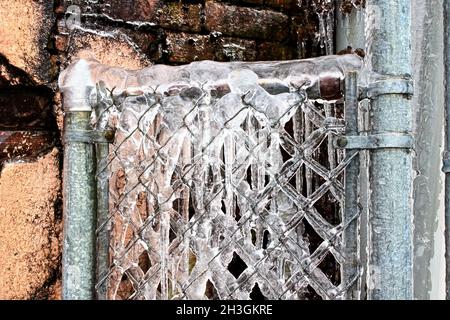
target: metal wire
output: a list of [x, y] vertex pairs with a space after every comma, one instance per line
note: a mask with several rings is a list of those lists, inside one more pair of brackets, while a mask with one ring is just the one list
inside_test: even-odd
[[[176, 92], [162, 92], [156, 88], [140, 95], [114, 95], [99, 84], [97, 88], [98, 104], [93, 113], [93, 125], [96, 130], [115, 130], [114, 142], [110, 145], [108, 158], [98, 162], [97, 179], [109, 182], [109, 211], [106, 218], [99, 219], [97, 248], [103, 248], [98, 256], [109, 257], [109, 266], [105, 266], [105, 258], [99, 263], [97, 290], [100, 298], [121, 299], [344, 299], [348, 290], [355, 290], [361, 267], [355, 264], [355, 252], [350, 256], [343, 246], [343, 233], [357, 232], [358, 211], [343, 220], [344, 198], [343, 172], [357, 154], [333, 149], [332, 138], [345, 132], [343, 106], [336, 104], [323, 105], [309, 99], [301, 89], [293, 89], [288, 93], [269, 95], [259, 85], [245, 92], [231, 92], [221, 97], [216, 96], [201, 83], [192, 83]], [[350, 258], [353, 270], [341, 277], [343, 266], [348, 265]]]

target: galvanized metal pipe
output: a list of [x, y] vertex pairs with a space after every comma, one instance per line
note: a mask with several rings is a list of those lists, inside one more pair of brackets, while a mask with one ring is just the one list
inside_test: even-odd
[[99, 300], [103, 300], [107, 299], [107, 277], [110, 265], [109, 260], [110, 225], [109, 220], [109, 182], [106, 167], [109, 150], [109, 143], [98, 143], [96, 147], [97, 167], [97, 233], [97, 249], [96, 253], [97, 257], [96, 274], [96, 281], [98, 285], [96, 298]]
[[444, 162], [444, 172], [446, 173], [445, 186], [445, 231], [446, 253], [445, 252], [446, 260], [446, 299], [450, 301], [450, 87], [449, 89], [450, 83], [450, 0], [444, 0], [444, 20], [445, 24], [444, 28], [445, 32], [444, 39], [444, 48], [445, 52], [444, 56], [445, 62], [445, 73], [446, 84], [445, 88], [446, 92], [445, 98], [446, 104], [446, 150]]
[[64, 215], [64, 232], [62, 270], [62, 298], [72, 300], [89, 300], [95, 298], [95, 238], [96, 216], [95, 151], [92, 143], [90, 118], [91, 114], [91, 106], [90, 95], [94, 87], [87, 62], [81, 60], [72, 66], [70, 73], [64, 72], [59, 77], [59, 87], [63, 94], [65, 111], [64, 140], [64, 166], [63, 183]]
[[[352, 8], [350, 13], [344, 13], [342, 9], [343, 0], [338, 0], [336, 19], [336, 42], [337, 52], [346, 49], [349, 45], [354, 49], [361, 48], [365, 49], [365, 28], [364, 9], [362, 5], [356, 6]], [[360, 164], [359, 177], [359, 198], [358, 200], [360, 208], [359, 229], [359, 263], [364, 267], [367, 263], [367, 247], [368, 227], [367, 223], [368, 211], [368, 152], [361, 150], [358, 154]], [[360, 132], [367, 132], [367, 113], [367, 101], [363, 101], [359, 109]], [[359, 299], [365, 299], [366, 295], [365, 290], [365, 286], [360, 286]], [[366, 268], [360, 269], [360, 281], [366, 278]]]
[[[351, 300], [359, 299], [359, 279], [357, 279], [359, 271], [358, 264], [358, 219], [359, 213], [358, 192], [360, 164], [359, 151], [350, 150], [349, 153], [356, 153], [351, 163], [347, 166], [345, 180], [345, 205], [343, 213], [343, 223], [348, 227], [344, 230], [343, 237], [343, 245], [345, 249], [346, 260], [342, 268], [342, 280], [346, 285], [352, 283], [348, 288], [345, 298]], [[346, 75], [345, 82], [345, 109], [346, 135], [358, 135], [358, 103], [357, 72], [350, 72]]]
[[[413, 255], [412, 236], [412, 173], [412, 157], [410, 149], [380, 149], [371, 151], [370, 160], [370, 192], [369, 236], [368, 299], [412, 299], [413, 284], [412, 259]], [[373, 71], [382, 77], [405, 78], [411, 74], [410, 0], [367, 0], [366, 5], [366, 18], [367, 60]], [[412, 113], [410, 102], [404, 94], [394, 92], [386, 93], [372, 98], [371, 130], [372, 134], [395, 133], [412, 133]]]
[[62, 271], [62, 298], [70, 300], [90, 300], [94, 298], [95, 269], [95, 255], [96, 197], [94, 144], [70, 140], [70, 131], [81, 131], [90, 129], [90, 111], [74, 111], [66, 113], [65, 120], [64, 176], [64, 233]]

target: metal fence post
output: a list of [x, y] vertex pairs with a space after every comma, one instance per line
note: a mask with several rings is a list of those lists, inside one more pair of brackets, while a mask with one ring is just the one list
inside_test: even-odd
[[103, 300], [107, 299], [107, 277], [109, 270], [109, 243], [110, 235], [109, 212], [109, 184], [106, 167], [109, 150], [109, 143], [98, 143], [96, 148], [97, 166], [97, 230], [96, 234], [97, 238], [97, 250], [96, 281], [98, 285], [96, 299]]
[[444, 0], [444, 28], [445, 32], [444, 37], [444, 48], [445, 52], [444, 56], [445, 62], [445, 76], [446, 82], [445, 89], [446, 117], [445, 115], [446, 123], [446, 151], [444, 157], [444, 165], [443, 170], [446, 174], [445, 183], [445, 222], [446, 260], [446, 299], [450, 301], [450, 117], [450, 91], [449, 87], [450, 83], [450, 0]]
[[[94, 299], [93, 290], [95, 263], [94, 255], [95, 249], [95, 198], [95, 178], [94, 147], [92, 143], [73, 141], [69, 138], [65, 141], [64, 198], [65, 196], [63, 259], [63, 299]], [[90, 113], [83, 111], [67, 113], [65, 117], [65, 132], [69, 134], [73, 130], [89, 130]]]
[[[356, 153], [352, 161], [346, 168], [345, 185], [345, 207], [343, 213], [343, 221], [347, 226], [343, 234], [343, 244], [346, 254], [346, 261], [342, 269], [343, 282], [346, 284], [351, 284], [346, 293], [346, 299], [352, 300], [359, 299], [359, 295], [358, 291], [359, 287], [357, 278], [359, 270], [358, 265], [358, 223], [359, 209], [358, 192], [360, 164], [359, 150], [349, 150], [348, 153]], [[358, 72], [348, 72], [345, 78], [345, 109], [346, 135], [358, 135], [358, 97], [357, 82]]]
[[[412, 243], [412, 184], [413, 176], [411, 151], [406, 148], [399, 147], [387, 149], [382, 148], [371, 151], [370, 160], [370, 192], [369, 234], [368, 299], [412, 299], [413, 276], [412, 267], [413, 248]], [[387, 80], [400, 82], [410, 78], [411, 70], [410, 0], [367, 0], [366, 12], [367, 61], [374, 72], [379, 75], [379, 84], [383, 85]], [[393, 135], [410, 134], [412, 130], [412, 110], [407, 97], [398, 90], [386, 88], [374, 96], [372, 102], [371, 126], [372, 134], [388, 134]]]
[[60, 75], [59, 84], [64, 96], [65, 119], [64, 136], [64, 175], [63, 179], [64, 215], [64, 230], [62, 272], [62, 298], [70, 300], [89, 300], [94, 299], [95, 271], [95, 242], [96, 208], [95, 161], [94, 145], [92, 140], [90, 120], [91, 110], [89, 98], [93, 86], [89, 82], [88, 66], [85, 60], [72, 65], [70, 72], [65, 71]]

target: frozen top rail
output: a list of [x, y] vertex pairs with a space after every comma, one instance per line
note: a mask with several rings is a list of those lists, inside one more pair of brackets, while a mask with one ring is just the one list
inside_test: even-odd
[[362, 59], [358, 55], [352, 54], [340, 55], [298, 60], [263, 62], [224, 62], [202, 61], [180, 66], [155, 65], [139, 70], [133, 71], [104, 65], [95, 60], [77, 60], [62, 72], [59, 78], [59, 86], [64, 95], [64, 103], [66, 111], [90, 111], [95, 98], [94, 89], [97, 83], [102, 82], [107, 89], [114, 91], [114, 94], [142, 94], [150, 89], [168, 95], [179, 93], [184, 88], [194, 86], [201, 86], [217, 95], [222, 96], [230, 91], [229, 79], [233, 71], [248, 69], [254, 72], [258, 77], [258, 84], [271, 94], [276, 94], [287, 92], [292, 88], [305, 90], [310, 99], [320, 99], [330, 101], [342, 98], [344, 76], [346, 72], [360, 70], [362, 66]]

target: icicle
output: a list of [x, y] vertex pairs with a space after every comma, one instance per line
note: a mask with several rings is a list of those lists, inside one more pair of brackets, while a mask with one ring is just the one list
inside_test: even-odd
[[[233, 298], [248, 299], [256, 283], [265, 298], [307, 298], [311, 290], [325, 299], [336, 298], [336, 287], [320, 264], [330, 253], [338, 266], [342, 261], [338, 232], [342, 226], [335, 226], [315, 207], [327, 193], [334, 199], [342, 196], [340, 181], [329, 182], [331, 173], [344, 168], [331, 145], [331, 135], [341, 130], [338, 121], [329, 122], [338, 115], [334, 104], [319, 106], [319, 102], [308, 100], [308, 88], [295, 86], [291, 82], [306, 83], [304, 79], [316, 83], [318, 70], [327, 70], [339, 60], [337, 71], [349, 59], [325, 57], [323, 64], [311, 59], [294, 67], [288, 62], [280, 62], [266, 69], [257, 63], [243, 69], [237, 64], [222, 64], [203, 62], [173, 69], [155, 66], [142, 73], [151, 81], [163, 71], [167, 82], [149, 92], [132, 95], [126, 89], [112, 99], [104, 95], [100, 99], [114, 104], [116, 120], [98, 122], [116, 129], [116, 140], [112, 146], [110, 170], [114, 176], [110, 180], [112, 214], [115, 218], [112, 247], [114, 265], [118, 266], [109, 277], [111, 298], [120, 295], [122, 274], [129, 275], [131, 298], [202, 299], [211, 294], [224, 299]], [[310, 227], [321, 240], [315, 252], [310, 252]], [[149, 266], [140, 268], [139, 257], [143, 251], [149, 256]], [[283, 74], [283, 79], [262, 79], [263, 75], [272, 77], [274, 68]], [[328, 138], [328, 163], [321, 146]], [[205, 291], [208, 280], [214, 284], [214, 293]], [[143, 201], [141, 192], [147, 196], [145, 208], [138, 201]], [[304, 70], [305, 78], [298, 79], [299, 70]], [[325, 33], [330, 30], [325, 19], [323, 26]]]
[[[330, 169], [331, 170], [333, 170], [336, 166], [335, 150], [333, 146], [333, 135], [330, 133], [327, 138], [328, 140], [327, 146], [328, 152], [328, 158]], [[334, 106], [328, 103], [324, 103], [325, 117], [328, 118], [333, 117], [332, 111], [333, 107]]]
[[320, 47], [324, 49], [326, 55], [330, 55], [334, 54], [334, 16], [335, 4], [334, 0], [321, 0], [318, 4], [314, 3], [315, 8], [319, 19], [319, 37]]

